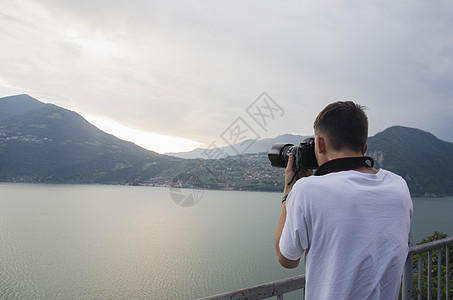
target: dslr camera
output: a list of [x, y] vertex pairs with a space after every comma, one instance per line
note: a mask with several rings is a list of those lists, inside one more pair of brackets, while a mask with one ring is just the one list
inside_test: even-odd
[[314, 150], [315, 143], [314, 138], [305, 138], [300, 144], [296, 146], [292, 144], [279, 143], [275, 143], [272, 147], [268, 153], [268, 157], [273, 167], [284, 168], [287, 166], [290, 152], [294, 155], [294, 167], [297, 169], [317, 169], [318, 165]]

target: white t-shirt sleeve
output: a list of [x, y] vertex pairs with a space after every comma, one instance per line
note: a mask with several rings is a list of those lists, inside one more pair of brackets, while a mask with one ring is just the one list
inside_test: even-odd
[[304, 221], [304, 216], [296, 200], [294, 193], [290, 193], [286, 202], [287, 214], [285, 223], [279, 244], [280, 251], [284, 257], [290, 260], [298, 260], [302, 255], [305, 249], [307, 249], [309, 244], [305, 220]]

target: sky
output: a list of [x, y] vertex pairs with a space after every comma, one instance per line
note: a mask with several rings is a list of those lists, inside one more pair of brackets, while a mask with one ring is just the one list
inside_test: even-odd
[[394, 125], [418, 128], [432, 133], [440, 139], [453, 142], [453, 1], [445, 0], [426, 1], [422, 0], [339, 0], [299, 1], [240, 0], [219, 1], [209, 0], [176, 1], [136, 0], [130, 1], [108, 0], [0, 0], [0, 97], [25, 93], [47, 103], [51, 103], [77, 112], [100, 129], [159, 153], [188, 151], [196, 147], [213, 148], [256, 138], [274, 137], [286, 133], [313, 135], [313, 119], [329, 103], [340, 100], [352, 100], [367, 107], [370, 137]]

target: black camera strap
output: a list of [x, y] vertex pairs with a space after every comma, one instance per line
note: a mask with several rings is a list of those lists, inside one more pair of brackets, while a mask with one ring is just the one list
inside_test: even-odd
[[373, 158], [366, 156], [362, 156], [360, 157], [349, 157], [334, 159], [327, 162], [323, 164], [318, 168], [314, 174], [316, 176], [324, 175], [329, 173], [349, 170], [353, 170], [359, 168], [363, 166], [370, 167], [374, 167], [374, 162]]

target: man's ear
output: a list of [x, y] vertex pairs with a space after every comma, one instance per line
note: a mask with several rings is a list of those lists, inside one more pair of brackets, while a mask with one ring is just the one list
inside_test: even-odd
[[367, 144], [366, 144], [363, 150], [362, 156], [363, 155], [367, 152]]
[[321, 154], [325, 153], [326, 149], [325, 141], [324, 137], [320, 136], [315, 136], [315, 144], [317, 148], [319, 153]]

